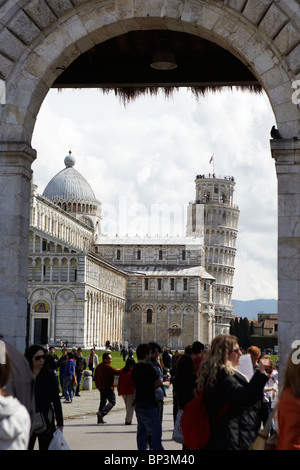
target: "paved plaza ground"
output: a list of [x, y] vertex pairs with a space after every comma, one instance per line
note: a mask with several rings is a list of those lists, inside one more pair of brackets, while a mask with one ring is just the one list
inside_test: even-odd
[[[96, 415], [66, 420], [64, 430], [64, 434], [71, 450], [100, 450], [105, 451], [109, 455], [114, 451], [137, 451], [136, 439], [137, 427], [135, 415], [131, 426], [125, 426], [125, 413], [123, 409], [118, 411], [111, 411], [105, 418], [108, 424], [98, 425]], [[165, 450], [181, 450], [182, 446], [172, 440], [173, 423], [172, 404], [165, 405], [163, 424], [163, 446]]]
[[[105, 418], [108, 424], [97, 425], [97, 418], [96, 414], [99, 406], [100, 396], [99, 391], [93, 390], [80, 392], [80, 397], [75, 396], [72, 404], [62, 403], [64, 422], [64, 435], [71, 450], [101, 450], [110, 458], [112, 451], [137, 451], [136, 437], [137, 429], [137, 421], [134, 413], [133, 423], [129, 426], [125, 426], [125, 410], [123, 398], [116, 393], [117, 402], [115, 407], [111, 411]], [[173, 425], [173, 408], [172, 391], [170, 388], [167, 392], [165, 400], [163, 420], [163, 446], [165, 450], [181, 451], [182, 445], [177, 443], [172, 440]]]
[[[173, 423], [173, 407], [172, 388], [169, 389], [165, 399], [163, 419], [163, 431], [162, 440], [164, 452], [154, 451], [141, 452], [137, 450], [136, 438], [137, 426], [135, 414], [132, 425], [125, 427], [125, 409], [123, 399], [116, 394], [117, 404], [106, 417], [107, 424], [97, 425], [97, 414], [100, 398], [99, 391], [82, 391], [80, 397], [74, 397], [73, 404], [62, 403], [64, 418], [64, 434], [71, 451], [97, 451], [97, 463], [111, 466], [120, 465], [131, 468], [153, 465], [169, 465], [184, 466], [191, 465], [197, 467], [203, 463], [203, 452], [182, 451], [182, 445], [172, 441]], [[229, 454], [214, 453], [214, 463], [224, 465], [224, 458]], [[60, 454], [59, 460], [67, 464], [71, 463], [68, 457], [69, 453]], [[249, 452], [247, 456], [247, 461], [256, 463], [256, 452]], [[53, 453], [49, 453], [49, 462], [56, 463], [56, 458]]]

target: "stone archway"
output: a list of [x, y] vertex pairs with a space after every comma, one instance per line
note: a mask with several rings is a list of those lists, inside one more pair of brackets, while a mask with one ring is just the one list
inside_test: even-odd
[[[294, 339], [300, 339], [299, 254], [300, 111], [296, 93], [299, 82], [300, 33], [296, 21], [300, 17], [299, 4], [296, 0], [255, 0], [242, 0], [172, 1], [168, 0], [108, 1], [53, 2], [30, 0], [23, 4], [19, 2], [4, 2], [0, 8], [0, 13], [2, 28], [0, 32], [0, 52], [2, 96], [0, 138], [1, 231], [0, 236], [1, 265], [0, 276], [0, 333], [23, 351], [25, 346], [27, 286], [29, 205], [31, 170], [31, 165], [36, 156], [35, 150], [30, 146], [36, 117], [45, 96], [59, 74], [79, 56], [96, 44], [133, 30], [162, 29], [189, 33], [209, 40], [229, 51], [249, 67], [268, 95], [282, 139], [271, 141], [271, 151], [276, 163], [278, 179], [279, 224], [278, 245], [279, 324], [281, 354], [285, 357]], [[11, 321], [5, 320], [9, 314]]]

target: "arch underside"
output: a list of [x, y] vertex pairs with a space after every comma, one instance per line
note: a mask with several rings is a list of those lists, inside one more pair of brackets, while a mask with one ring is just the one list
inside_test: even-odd
[[[4, 56], [2, 76], [6, 82], [6, 105], [2, 115], [1, 141], [14, 140], [30, 142], [36, 117], [44, 98], [51, 87], [79, 87], [94, 86], [104, 89], [126, 90], [122, 93], [129, 98], [140, 92], [161, 86], [168, 90], [175, 86], [189, 86], [200, 94], [208, 88], [215, 89], [221, 86], [241, 86], [256, 90], [262, 87], [268, 95], [281, 133], [284, 138], [298, 137], [300, 127], [299, 108], [291, 101], [292, 85], [300, 72], [299, 55], [300, 43], [292, 12], [286, 9], [285, 2], [256, 1], [254, 6], [251, 1], [209, 1], [205, 2], [160, 0], [156, 1], [110, 1], [78, 2], [74, 5], [62, 5], [58, 2], [32, 1], [22, 8], [17, 8], [0, 35], [0, 53]], [[166, 35], [177, 57], [178, 67], [174, 70], [161, 72], [151, 69], [149, 63], [161, 35]], [[4, 39], [10, 37], [11, 47]]]
[[[262, 87], [249, 68], [228, 51], [212, 42], [195, 35], [182, 32], [163, 30], [144, 30], [142, 31], [131, 31], [98, 44], [80, 56], [61, 73], [53, 83], [52, 88], [98, 88], [106, 92], [114, 90], [115, 94], [122, 97], [125, 102], [145, 93], [156, 94], [159, 88], [164, 89], [166, 95], [172, 94], [174, 88], [187, 87], [197, 96], [203, 95], [208, 91], [214, 91], [233, 86], [256, 92], [262, 92]], [[175, 55], [176, 68], [168, 70], [159, 70], [151, 67], [152, 58], [160, 43], [162, 37], [167, 43], [170, 51]]]

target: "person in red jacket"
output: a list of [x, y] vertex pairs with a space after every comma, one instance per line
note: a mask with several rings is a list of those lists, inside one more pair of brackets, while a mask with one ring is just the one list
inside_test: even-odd
[[120, 371], [112, 367], [110, 364], [112, 361], [112, 355], [108, 352], [104, 352], [102, 356], [102, 361], [96, 368], [95, 372], [94, 379], [96, 386], [100, 392], [100, 402], [99, 409], [97, 415], [97, 424], [105, 424], [103, 417], [114, 407], [116, 403], [116, 399], [114, 389], [114, 377], [119, 375]]
[[132, 368], [136, 361], [132, 358], [128, 358], [126, 362], [125, 366], [120, 372], [118, 382], [118, 394], [123, 398], [125, 405], [126, 412], [125, 421], [125, 425], [131, 425], [134, 412], [133, 402], [134, 402], [135, 383], [132, 378]]
[[277, 410], [278, 430], [277, 450], [300, 450], [300, 348], [291, 351], [287, 361], [282, 388], [280, 393], [280, 397]]

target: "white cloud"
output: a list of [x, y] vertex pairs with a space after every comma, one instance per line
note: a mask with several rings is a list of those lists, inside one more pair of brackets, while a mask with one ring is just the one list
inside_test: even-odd
[[[242, 300], [271, 297], [277, 298], [277, 196], [275, 164], [271, 157], [269, 141], [271, 128], [274, 123], [274, 117], [267, 97], [254, 95], [247, 92], [228, 91], [211, 95], [197, 101], [186, 89], [176, 92], [173, 98], [165, 99], [162, 94], [156, 97], [143, 96], [124, 107], [114, 95], [104, 95], [99, 90], [51, 90], [41, 108], [34, 133], [33, 144], [38, 156], [33, 166], [35, 183], [39, 186], [38, 192], [42, 193], [49, 180], [64, 167], [63, 161], [70, 148], [76, 159], [76, 169], [89, 181], [97, 197], [103, 204], [104, 216], [103, 227], [114, 233], [131, 230], [133, 234], [158, 233], [185, 234], [186, 204], [195, 198], [195, 178], [197, 174], [212, 173], [213, 166], [209, 164], [210, 157], [214, 152], [214, 168], [217, 175], [233, 175], [236, 182], [234, 201], [240, 208], [239, 228], [233, 298]], [[168, 219], [158, 224], [158, 204]], [[177, 222], [171, 223], [167, 208], [175, 209]], [[132, 219], [124, 220], [125, 201], [128, 213], [132, 212]], [[152, 220], [146, 220], [152, 213]]]

